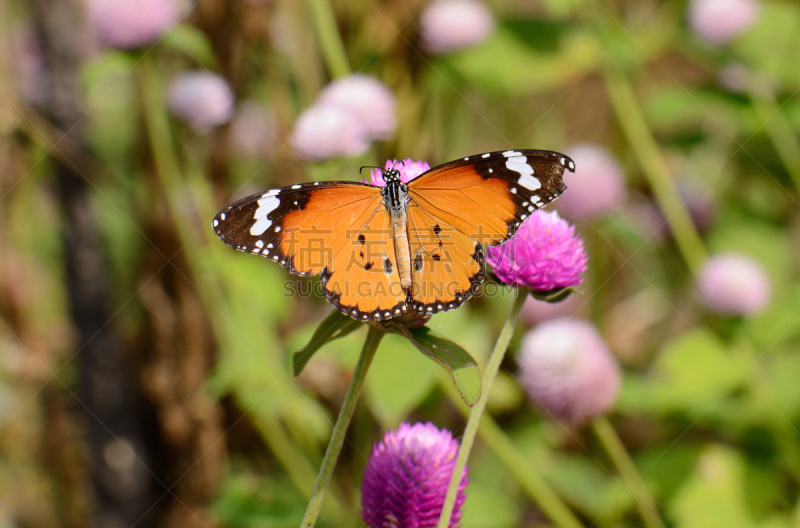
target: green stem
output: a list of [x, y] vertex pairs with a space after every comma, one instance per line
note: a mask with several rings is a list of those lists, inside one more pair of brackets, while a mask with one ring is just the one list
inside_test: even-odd
[[618, 435], [605, 416], [594, 418], [591, 424], [594, 433], [600, 441], [609, 456], [617, 469], [625, 485], [632, 493], [645, 526], [649, 528], [662, 528], [666, 525], [661, 518], [654, 499], [645, 485], [634, 463]]
[[[155, 165], [155, 171], [167, 200], [170, 213], [182, 243], [182, 251], [186, 251], [191, 274], [197, 281], [197, 286], [206, 302], [207, 312], [211, 314], [218, 310], [226, 315], [222, 317], [211, 317], [213, 331], [220, 341], [224, 341], [225, 330], [221, 326], [226, 319], [233, 320], [238, 319], [227, 298], [218, 277], [209, 272], [201, 263], [213, 259], [213, 253], [194, 236], [194, 228], [181, 214], [180, 199], [184, 191], [182, 184], [187, 175], [179, 161], [164, 102], [161, 96], [163, 92], [156, 66], [149, 56], [143, 58], [135, 70], [141, 99], [146, 130]], [[277, 426], [280, 420], [270, 418], [270, 423], [259, 427], [265, 441], [285, 469], [290, 479], [304, 495], [310, 496], [313, 484], [314, 474], [313, 466], [293, 441]], [[331, 516], [342, 518], [344, 511], [340, 497], [328, 502]], [[196, 185], [198, 189], [203, 188], [203, 198], [199, 210], [204, 211], [213, 208], [207, 186]], [[194, 174], [195, 182], [199, 183], [203, 179]], [[267, 384], [278, 383], [281, 377]]]
[[326, 491], [330, 483], [335, 466], [344, 441], [345, 435], [353, 415], [358, 398], [363, 387], [367, 372], [380, 342], [385, 332], [377, 327], [369, 326], [369, 330], [352, 378], [321, 465], [316, 484], [301, 524], [301, 528], [310, 528], [314, 526], [320, 511]]
[[[490, 415], [486, 413], [481, 420], [478, 433], [483, 441], [506, 468], [519, 482], [524, 490], [532, 500], [550, 520], [556, 526], [563, 528], [581, 528], [585, 527], [533, 466], [528, 458], [523, 455], [506, 434], [497, 424]], [[470, 409], [463, 401], [449, 377], [442, 375], [440, 379], [440, 385], [452, 403], [457, 406], [460, 411], [465, 417], [469, 417]]]
[[612, 105], [629, 143], [637, 157], [658, 204], [668, 223], [679, 250], [689, 269], [695, 274], [707, 257], [703, 243], [673, 183], [667, 164], [647, 123], [643, 112], [637, 102], [632, 86], [624, 75], [607, 68], [604, 73], [605, 83]]
[[753, 94], [751, 97], [753, 106], [759, 119], [762, 123], [780, 158], [791, 178], [796, 188], [800, 193], [800, 143], [797, 139], [791, 125], [773, 98]]
[[528, 288], [519, 288], [511, 312], [500, 333], [486, 367], [482, 381], [482, 392], [478, 401], [471, 410], [463, 436], [439, 520], [438, 528], [449, 528], [450, 522], [463, 472], [478, 430], [481, 417], [485, 409], [493, 383], [510, 342], [520, 312], [528, 294]]
[[313, 20], [320, 46], [328, 67], [330, 74], [335, 78], [345, 77], [351, 73], [347, 58], [344, 44], [339, 33], [333, 9], [328, 0], [308, 0], [311, 8]]

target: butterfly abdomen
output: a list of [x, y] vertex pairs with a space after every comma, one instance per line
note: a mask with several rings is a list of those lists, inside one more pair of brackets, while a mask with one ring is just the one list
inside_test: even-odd
[[411, 275], [411, 267], [410, 251], [407, 232], [407, 215], [405, 209], [395, 210], [390, 208], [390, 214], [393, 231], [393, 237], [397, 262], [398, 271], [401, 281], [401, 286], [405, 289], [410, 289], [412, 280]]

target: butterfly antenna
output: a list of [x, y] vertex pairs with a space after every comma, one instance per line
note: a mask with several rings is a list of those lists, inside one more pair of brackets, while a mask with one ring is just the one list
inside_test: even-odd
[[377, 169], [381, 171], [383, 171], [384, 170], [379, 167], [375, 166], [362, 166], [359, 171], [359, 173], [363, 173], [362, 172], [364, 168], [373, 168]]

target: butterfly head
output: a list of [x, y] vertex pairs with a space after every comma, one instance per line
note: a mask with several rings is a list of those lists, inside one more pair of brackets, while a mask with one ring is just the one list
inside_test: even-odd
[[401, 176], [400, 171], [394, 168], [391, 168], [384, 171], [383, 176], [384, 180], [388, 186], [388, 184], [394, 181], [401, 181]]

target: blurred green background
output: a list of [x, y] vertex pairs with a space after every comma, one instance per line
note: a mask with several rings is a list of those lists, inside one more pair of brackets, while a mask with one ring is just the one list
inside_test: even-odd
[[[290, 358], [332, 308], [322, 298], [285, 296], [286, 280], [307, 288], [317, 280], [295, 278], [277, 266], [229, 250], [213, 234], [209, 221], [230, 200], [271, 187], [318, 180], [357, 179], [359, 166], [408, 157], [436, 164], [471, 154], [510, 148], [564, 149], [587, 142], [607, 149], [623, 169], [628, 199], [598, 219], [575, 222], [591, 256], [581, 296], [573, 298], [567, 313], [594, 321], [624, 368], [623, 388], [610, 417], [668, 527], [800, 527], [800, 279], [798, 272], [800, 225], [800, 98], [800, 5], [791, 1], [763, 0], [751, 27], [724, 45], [710, 45], [689, 28], [685, 1], [540, 0], [486, 1], [497, 22], [491, 36], [471, 48], [440, 54], [421, 52], [417, 21], [427, 1], [203, 0], [188, 6], [180, 23], [151, 43], [128, 51], [101, 46], [83, 31], [61, 51], [74, 47], [77, 102], [82, 112], [71, 127], [50, 93], [53, 50], [36, 42], [48, 37], [46, 1], [6, 0], [0, 8], [0, 525], [24, 527], [122, 526], [101, 518], [118, 504], [150, 506], [121, 516], [129, 526], [297, 527], [365, 333], [360, 331], [325, 347], [297, 380], [291, 375]], [[489, 402], [489, 413], [518, 449], [588, 527], [643, 526], [632, 495], [590, 431], [552, 422], [533, 409], [513, 377], [519, 339], [533, 320], [520, 325]], [[371, 368], [319, 526], [358, 526], [359, 488], [367, 455], [384, 431], [404, 421], [432, 421], [459, 434], [466, 418], [444, 372], [397, 336], [386, 337]], [[62, 181], [77, 178], [100, 259], [105, 321], [97, 330], [115, 335], [122, 385], [107, 379], [139, 438], [132, 461], [128, 444], [92, 443], [91, 427], [106, 424], [81, 398], [95, 357], [83, 354], [87, 334], [75, 324], [68, 266], [83, 262], [64, 245], [83, 220], [70, 221]], [[374, 76], [397, 98], [398, 127], [392, 140], [374, 142], [364, 155], [313, 162], [301, 159], [289, 144], [295, 119], [342, 69], [336, 50], [344, 50], [344, 69]], [[175, 76], [192, 68], [217, 72], [229, 82], [237, 100], [268, 115], [269, 138], [257, 150], [238, 150], [230, 122], [200, 135], [166, 110], [166, 87]], [[463, 528], [551, 525], [486, 441], [479, 439], [473, 452]], [[772, 283], [772, 301], [759, 315], [732, 318], [713, 314], [697, 303], [694, 278], [707, 253], [744, 252], [764, 266]], [[434, 316], [430, 326], [484, 361], [511, 305], [510, 293], [478, 297], [457, 310]], [[126, 490], [92, 477], [96, 460], [119, 465], [122, 482], [145, 483], [129, 501]], [[694, 195], [704, 197], [705, 225], [680, 223]], [[80, 2], [59, 2], [80, 13]]]

